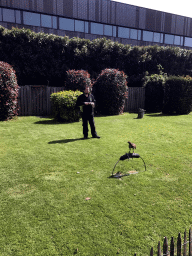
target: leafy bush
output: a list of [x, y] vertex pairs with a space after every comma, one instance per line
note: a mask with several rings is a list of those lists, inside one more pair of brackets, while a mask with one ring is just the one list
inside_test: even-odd
[[96, 111], [101, 114], [104, 115], [117, 115], [123, 112], [124, 108], [125, 100], [127, 96], [127, 88], [128, 90], [126, 78], [128, 78], [127, 77], [123, 71], [120, 71], [116, 69], [106, 69], [101, 72], [101, 73], [96, 80], [93, 87], [96, 100], [97, 104]]
[[71, 91], [63, 91], [55, 93], [52, 93], [50, 97], [51, 97], [52, 109], [52, 114], [55, 119], [59, 121], [69, 122], [73, 122], [81, 120], [80, 119], [80, 114], [78, 110], [75, 106], [76, 106], [77, 97], [82, 94], [80, 91], [73, 91], [69, 90]]
[[91, 87], [91, 82], [90, 75], [87, 71], [81, 70], [68, 70], [67, 73], [66, 82], [65, 87], [66, 85], [66, 90], [71, 90], [75, 91], [78, 90], [83, 92], [85, 89], [85, 87]]
[[165, 88], [164, 101], [163, 108], [162, 112], [165, 114], [188, 114], [191, 112], [192, 108], [192, 78], [188, 76], [184, 77], [179, 77], [173, 76], [168, 78], [165, 84]]
[[167, 76], [162, 74], [161, 75], [155, 74], [154, 74], [150, 76], [145, 76], [144, 80], [145, 92], [145, 108], [147, 112], [153, 112], [153, 113], [157, 112], [161, 112], [163, 107], [164, 90], [164, 86]]
[[157, 73], [157, 65], [160, 64], [168, 75], [192, 75], [192, 51], [176, 47], [150, 46], [143, 46], [145, 47], [125, 45], [102, 38], [91, 41], [87, 39], [63, 37], [51, 34], [39, 33], [35, 33], [28, 29], [22, 29], [14, 28], [10, 30], [4, 28], [0, 25], [0, 52], [1, 60], [7, 62], [13, 66], [16, 71], [19, 85], [34, 84], [41, 84], [53, 86], [63, 86], [63, 82], [66, 78], [66, 70], [88, 70], [92, 78], [96, 78], [101, 71], [108, 67], [118, 69], [124, 71], [129, 78], [129, 86], [141, 86], [141, 80], [145, 72], [148, 71], [150, 75]]
[[18, 115], [18, 97], [19, 87], [17, 83], [17, 80], [15, 72], [11, 65], [7, 63], [1, 61], [0, 64], [0, 121], [2, 121], [10, 119], [14, 116]]

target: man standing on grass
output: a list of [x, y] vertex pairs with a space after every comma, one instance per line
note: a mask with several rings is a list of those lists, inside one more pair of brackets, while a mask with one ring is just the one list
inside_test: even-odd
[[88, 87], [86, 87], [83, 94], [78, 97], [77, 99], [76, 106], [79, 107], [80, 107], [80, 111], [82, 112], [82, 121], [83, 129], [84, 139], [87, 139], [88, 137], [88, 122], [89, 122], [91, 129], [91, 133], [93, 138], [100, 138], [100, 136], [98, 136], [95, 128], [94, 117], [94, 113], [95, 101], [94, 97], [90, 92], [90, 88]]

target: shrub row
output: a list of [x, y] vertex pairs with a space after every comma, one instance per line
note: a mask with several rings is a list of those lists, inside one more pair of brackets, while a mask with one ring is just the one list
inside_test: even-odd
[[143, 82], [145, 89], [145, 108], [147, 112], [161, 112], [163, 107], [164, 91], [164, 86], [167, 78], [166, 74], [152, 74], [154, 75], [144, 77]]
[[156, 75], [146, 76], [144, 83], [146, 89], [145, 92], [145, 107], [147, 112], [162, 112], [165, 114], [189, 114], [192, 110], [192, 77], [186, 76], [187, 77], [171, 76], [167, 77], [166, 74], [159, 74], [161, 75], [154, 74]]
[[104, 38], [98, 39], [92, 41], [84, 39], [76, 38], [61, 37], [51, 34], [39, 33], [35, 33], [28, 29], [20, 29], [14, 28], [10, 31], [0, 26], [0, 50], [1, 60], [10, 63], [16, 71], [19, 85], [32, 84], [41, 84], [53, 86], [63, 86], [63, 82], [66, 80], [67, 70], [87, 70], [94, 80], [105, 68], [110, 68], [122, 70], [128, 77], [128, 82], [130, 87], [135, 86], [142, 86], [142, 79], [148, 70], [149, 75], [158, 73], [158, 67], [160, 64], [168, 75], [191, 75], [192, 69], [192, 51], [175, 47], [148, 46], [144, 47], [125, 45]]
[[186, 77], [169, 77], [166, 82], [165, 84], [164, 101], [162, 111], [165, 114], [189, 114], [192, 110], [192, 78], [188, 76]]
[[[125, 100], [127, 96], [127, 85], [126, 76], [123, 71], [120, 71], [116, 69], [104, 69], [93, 84], [91, 84], [90, 76], [87, 71], [81, 70], [68, 70], [68, 76], [69, 78], [66, 83], [66, 88], [70, 90], [51, 94], [51, 96], [53, 117], [58, 120], [67, 122], [78, 121], [80, 117], [78, 109], [74, 108], [78, 97], [84, 91], [85, 87], [89, 87], [92, 89], [93, 85], [94, 94], [97, 103], [96, 106], [96, 112], [103, 115], [117, 115], [122, 113], [124, 108]], [[70, 91], [72, 89], [77, 91]]]

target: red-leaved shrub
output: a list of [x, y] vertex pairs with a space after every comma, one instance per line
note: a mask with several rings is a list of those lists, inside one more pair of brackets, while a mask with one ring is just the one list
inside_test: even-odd
[[0, 121], [2, 121], [10, 119], [14, 116], [18, 115], [18, 97], [19, 87], [17, 83], [17, 80], [15, 71], [10, 64], [0, 61]]
[[122, 71], [120, 71], [117, 69], [106, 69], [101, 72], [101, 73], [97, 78], [93, 86], [94, 93], [96, 100], [96, 108], [97, 112], [103, 115], [117, 115], [123, 113], [125, 102], [125, 100], [128, 96], [128, 90], [126, 78], [127, 78], [126, 74]]
[[67, 73], [66, 81], [65, 86], [66, 86], [66, 90], [70, 90], [74, 91], [78, 90], [80, 91], [84, 91], [85, 87], [91, 87], [91, 82], [90, 75], [87, 71], [83, 70], [68, 70]]

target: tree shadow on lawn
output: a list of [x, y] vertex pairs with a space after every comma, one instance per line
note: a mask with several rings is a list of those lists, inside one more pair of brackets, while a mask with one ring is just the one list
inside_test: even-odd
[[86, 140], [83, 138], [78, 138], [74, 139], [68, 139], [60, 140], [52, 141], [48, 142], [48, 144], [52, 144], [65, 143], [73, 142], [81, 140]]

